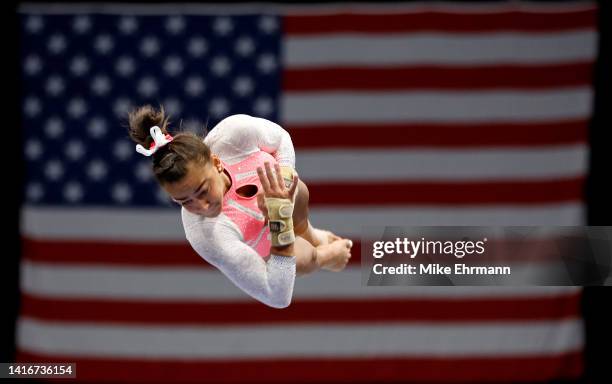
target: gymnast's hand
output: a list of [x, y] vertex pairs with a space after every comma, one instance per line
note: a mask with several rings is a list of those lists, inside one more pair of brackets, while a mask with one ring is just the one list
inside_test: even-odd
[[274, 164], [275, 171], [273, 171], [269, 162], [264, 162], [265, 170], [260, 167], [257, 168], [257, 173], [263, 189], [263, 193], [258, 193], [257, 197], [258, 207], [268, 220], [268, 213], [264, 198], [269, 197], [287, 199], [294, 203], [294, 199], [295, 191], [298, 185], [298, 178], [297, 174], [294, 174], [292, 183], [289, 189], [285, 186], [285, 182], [281, 174], [281, 169], [278, 163]]

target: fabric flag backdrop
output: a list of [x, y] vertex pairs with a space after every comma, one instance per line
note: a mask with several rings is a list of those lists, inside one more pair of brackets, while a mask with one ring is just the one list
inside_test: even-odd
[[588, 125], [593, 97], [592, 72], [597, 53], [597, 11], [593, 3], [521, 4], [516, 2], [494, 4], [263, 6], [29, 4], [21, 5], [24, 158], [27, 172], [22, 213], [21, 311], [18, 321], [18, 361], [77, 362], [78, 379], [238, 382], [389, 381], [393, 380], [456, 381], [536, 380], [577, 376], [582, 371], [584, 342], [577, 287], [361, 287], [359, 243], [348, 268], [340, 273], [322, 271], [297, 279], [293, 304], [283, 311], [269, 308], [248, 297], [193, 252], [184, 239], [178, 207], [171, 205], [152, 179], [149, 160], [136, 154], [123, 125], [130, 106], [163, 103], [177, 128], [202, 132], [230, 113], [248, 113], [280, 122], [291, 134], [296, 147], [298, 171], [310, 188], [312, 223], [358, 241], [362, 225], [583, 225], [585, 218], [583, 188], [588, 168]]

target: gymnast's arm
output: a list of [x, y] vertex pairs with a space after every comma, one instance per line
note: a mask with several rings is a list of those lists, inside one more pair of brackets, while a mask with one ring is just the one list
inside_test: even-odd
[[210, 222], [198, 221], [185, 225], [186, 237], [193, 248], [201, 257], [216, 267], [238, 287], [257, 300], [271, 307], [278, 308], [287, 308], [291, 302], [296, 272], [296, 258], [287, 251], [275, 252], [275, 248], [266, 262], [258, 253], [242, 241], [237, 230], [220, 220], [214, 220]]
[[236, 156], [253, 153], [255, 151], [261, 150], [273, 155], [280, 165], [295, 168], [295, 150], [289, 133], [279, 125], [273, 122], [263, 118], [259, 118], [244, 114], [236, 114], [228, 117], [219, 122], [206, 138], [205, 142], [210, 145], [217, 144], [222, 144], [217, 146], [223, 152], [224, 158], [230, 158]]

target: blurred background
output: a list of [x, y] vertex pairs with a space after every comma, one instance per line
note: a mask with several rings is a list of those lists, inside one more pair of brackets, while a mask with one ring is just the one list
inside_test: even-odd
[[5, 83], [15, 89], [7, 99], [5, 140], [12, 151], [7, 158], [10, 220], [5, 260], [5, 338], [2, 361], [77, 362], [77, 380], [85, 382], [172, 381], [219, 382], [608, 382], [610, 289], [590, 287], [361, 287], [359, 250], [343, 273], [319, 272], [296, 280], [293, 305], [283, 310], [270, 309], [248, 297], [191, 250], [183, 235], [179, 208], [171, 204], [152, 178], [149, 159], [137, 155], [126, 131], [126, 113], [141, 104], [164, 105], [175, 131], [188, 130], [204, 134], [228, 114], [245, 113], [276, 121], [290, 132], [296, 149], [296, 169], [310, 188], [312, 224], [354, 239], [358, 251], [362, 225], [386, 225], [608, 225], [610, 220], [610, 188], [607, 182], [609, 111], [609, 4], [603, 1], [505, 2], [454, 2], [248, 3], [15, 3], [9, 5]]

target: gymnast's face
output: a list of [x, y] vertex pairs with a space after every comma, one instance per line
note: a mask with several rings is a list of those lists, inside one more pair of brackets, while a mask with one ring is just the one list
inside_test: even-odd
[[215, 217], [221, 214], [223, 198], [229, 178], [225, 177], [222, 164], [217, 156], [212, 155], [211, 160], [204, 165], [194, 162], [189, 163], [187, 167], [187, 175], [177, 182], [164, 184], [163, 187], [175, 202], [179, 204], [192, 213], [208, 217]]

